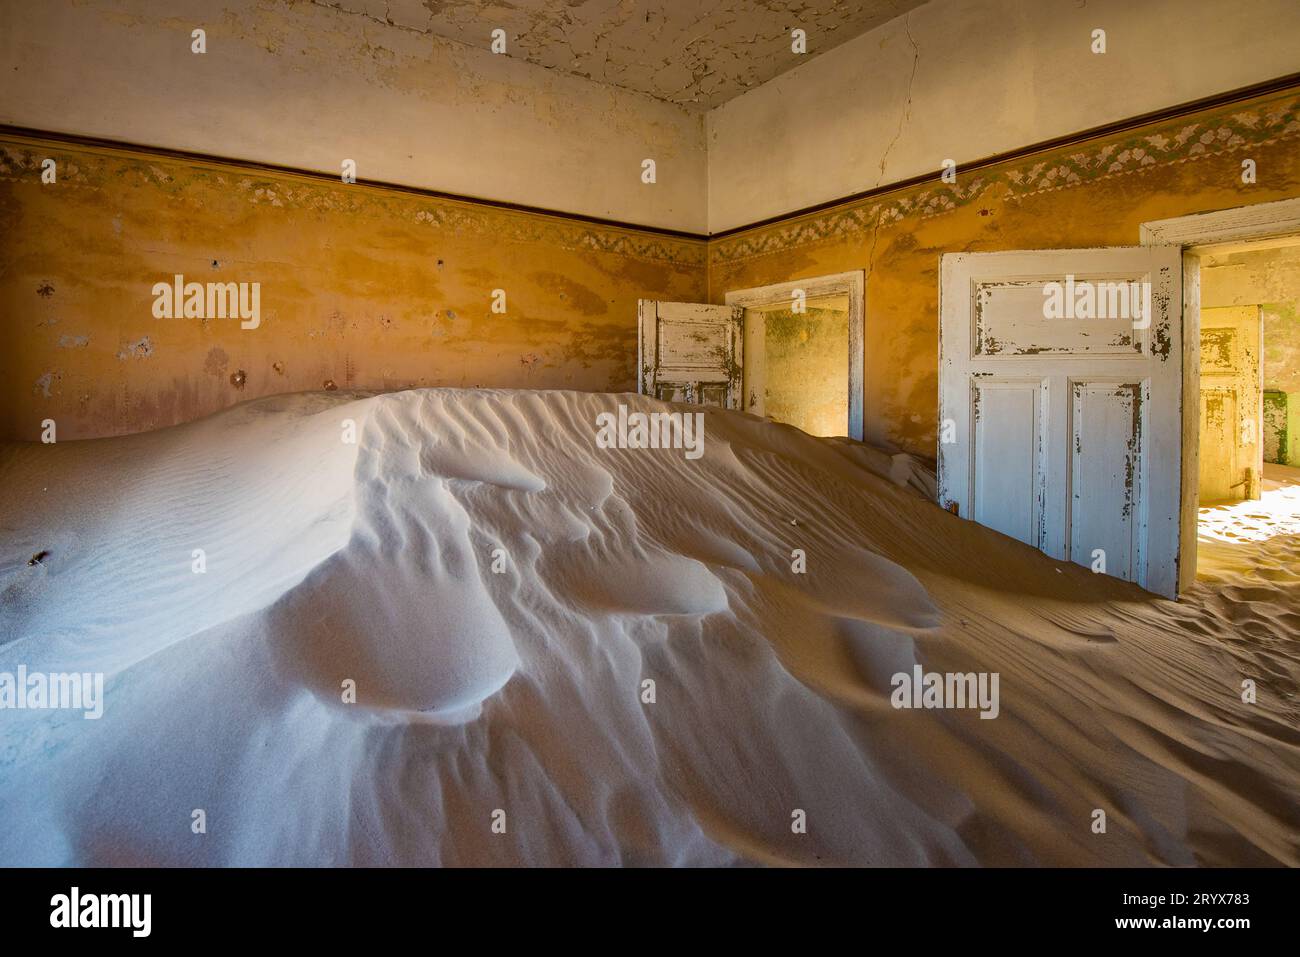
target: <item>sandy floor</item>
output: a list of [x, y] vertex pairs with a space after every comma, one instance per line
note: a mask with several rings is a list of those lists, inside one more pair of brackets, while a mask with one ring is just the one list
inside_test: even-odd
[[[1201, 508], [1199, 513], [1200, 539], [1202, 543], [1224, 543], [1235, 544], [1264, 542], [1279, 536], [1300, 534], [1300, 468], [1265, 463], [1261, 499]], [[1254, 552], [1249, 549], [1242, 549], [1240, 563], [1244, 567], [1254, 563], [1248, 559]], [[1207, 552], [1224, 559], [1230, 558], [1231, 553], [1211, 546]]]
[[[904, 461], [731, 413], [708, 413], [704, 457], [689, 461], [680, 450], [598, 449], [594, 417], [625, 402], [635, 411], [662, 407], [633, 395], [428, 390], [368, 398], [335, 393], [261, 400], [186, 426], [131, 438], [0, 450], [0, 671], [104, 671], [107, 684], [103, 719], [68, 711], [0, 711], [0, 864], [727, 864], [1300, 864], [1300, 529], [1264, 538], [1257, 504], [1206, 517], [1199, 584], [1177, 605], [1067, 564], [940, 511], [923, 494], [926, 478]], [[893, 708], [893, 676], [923, 671], [998, 673], [1000, 713]], [[1276, 491], [1295, 516], [1294, 484]], [[1258, 700], [1242, 701], [1242, 680], [1254, 681]], [[340, 441], [352, 421], [358, 443]]]

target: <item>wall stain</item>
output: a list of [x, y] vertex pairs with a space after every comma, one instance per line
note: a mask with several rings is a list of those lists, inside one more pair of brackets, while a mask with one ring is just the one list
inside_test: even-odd
[[219, 347], [213, 347], [208, 352], [204, 364], [204, 371], [208, 374], [220, 377], [224, 374], [228, 364], [229, 358], [225, 350]]
[[150, 336], [145, 336], [124, 346], [117, 354], [118, 360], [123, 361], [134, 358], [139, 359], [150, 358], [154, 353], [154, 344]]
[[[195, 360], [215, 347], [235, 356], [303, 356], [302, 370], [252, 378], [244, 390], [252, 395], [315, 389], [339, 379], [366, 389], [411, 383], [626, 391], [635, 387], [636, 299], [721, 302], [727, 291], [867, 267], [864, 414], [867, 437], [930, 458], [937, 438], [937, 274], [941, 252], [1133, 245], [1143, 221], [1300, 196], [1300, 98], [1290, 91], [983, 169], [950, 185], [923, 184], [706, 243], [383, 190], [365, 191], [304, 178], [121, 150], [0, 136], [0, 307], [11, 317], [32, 309], [31, 291], [60, 287], [60, 319], [98, 343], [120, 341], [121, 330], [149, 331], [148, 363], [128, 363], [93, 348], [62, 349], [41, 327], [55, 318], [10, 323], [0, 360], [0, 437], [36, 441], [42, 416], [57, 415], [62, 439], [112, 435], [169, 425], [218, 410], [237, 400], [219, 373], [196, 376]], [[232, 324], [151, 320], [147, 290], [159, 277], [212, 263], [257, 262], [263, 289], [263, 327], [247, 332]], [[564, 289], [542, 287], [538, 274], [562, 275], [601, 300], [601, 312]], [[1240, 184], [1240, 161], [1246, 150], [1271, 175], [1250, 187]], [[59, 160], [61, 189], [40, 184], [40, 159], [47, 154]], [[508, 315], [488, 315], [489, 293], [500, 286], [511, 293]], [[383, 333], [374, 321], [331, 324], [334, 317], [388, 316], [394, 325]], [[1168, 326], [1155, 326], [1152, 345], [1171, 352]], [[120, 216], [132, 242], [124, 245], [112, 224]], [[541, 357], [525, 371], [520, 356]]]

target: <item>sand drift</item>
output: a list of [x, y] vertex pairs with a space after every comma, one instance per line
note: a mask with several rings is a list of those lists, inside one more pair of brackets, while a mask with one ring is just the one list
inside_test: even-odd
[[[375, 396], [323, 393], [258, 400], [188, 425], [131, 437], [0, 450], [0, 673], [103, 674], [102, 717], [67, 708], [0, 709], [0, 865], [673, 864], [1298, 864], [1297, 614], [1275, 616], [1272, 641], [1237, 642], [1236, 609], [1195, 597], [1177, 606], [1040, 553], [941, 511], [922, 494], [929, 477], [909, 460], [728, 412], [706, 411], [701, 455], [597, 442], [601, 414], [671, 410], [647, 398], [579, 393], [425, 390]], [[997, 715], [972, 707], [897, 706], [898, 675], [997, 675]], [[1257, 599], [1262, 609], [1297, 587], [1293, 577]], [[1242, 678], [1258, 681], [1258, 703], [1241, 701]]]

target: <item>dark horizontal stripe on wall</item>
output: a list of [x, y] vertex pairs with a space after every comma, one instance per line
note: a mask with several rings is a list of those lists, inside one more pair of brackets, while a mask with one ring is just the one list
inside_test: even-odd
[[[1196, 100], [1033, 144], [970, 162], [957, 162], [957, 168], [964, 173], [989, 167], [1110, 135], [1127, 132], [1148, 125], [1300, 87], [1300, 73], [1293, 73], [1283, 77]], [[887, 193], [938, 180], [942, 171], [936, 170], [905, 179], [892, 182], [864, 191], [710, 234], [709, 239], [722, 239], [763, 227], [817, 213]]]
[[[834, 208], [939, 179], [942, 171], [936, 170], [710, 234], [643, 225], [617, 220], [382, 181], [358, 179], [355, 185], [396, 191], [425, 197], [549, 217], [667, 237], [699, 241], [727, 238], [741, 233]], [[1143, 114], [957, 165], [964, 172], [982, 169], [1101, 137], [1126, 132], [1151, 124], [1275, 93], [1300, 88], [1300, 72]], [[338, 184], [340, 176], [315, 170], [95, 137], [0, 124], [0, 134], [77, 146], [126, 151], [277, 174], [297, 176]]]
[[[125, 141], [0, 124], [0, 136], [10, 136], [76, 146], [146, 154], [182, 160], [305, 178], [341, 185], [339, 174], [199, 152], [138, 144]], [[708, 235], [687, 231], [643, 225], [605, 218], [412, 186], [384, 181], [358, 178], [354, 186], [385, 189], [435, 199], [470, 204], [497, 209], [564, 219], [584, 223], [688, 240], [705, 241]]]

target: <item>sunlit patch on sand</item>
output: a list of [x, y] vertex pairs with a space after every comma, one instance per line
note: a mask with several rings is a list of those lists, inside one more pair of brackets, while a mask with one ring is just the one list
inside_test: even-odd
[[1300, 468], [1271, 464], [1265, 464], [1261, 498], [1200, 508], [1198, 517], [1200, 538], [1223, 542], [1260, 542], [1282, 535], [1300, 535]]

